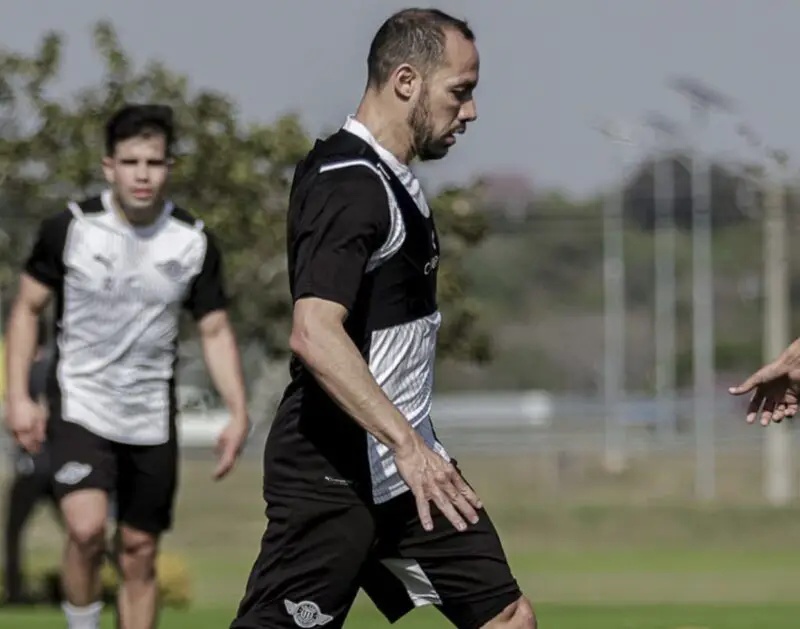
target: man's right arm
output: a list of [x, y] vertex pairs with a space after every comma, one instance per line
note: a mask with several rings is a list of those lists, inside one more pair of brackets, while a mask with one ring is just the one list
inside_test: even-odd
[[385, 243], [391, 226], [386, 191], [377, 174], [362, 166], [354, 166], [324, 177], [306, 199], [297, 227], [294, 245], [296, 250], [295, 299], [290, 347], [335, 402], [360, 425], [382, 443], [395, 450], [410, 446], [416, 434], [376, 382], [366, 362], [345, 330], [344, 323], [355, 302], [369, 258]]
[[22, 400], [29, 400], [29, 377], [38, 342], [38, 320], [51, 298], [54, 290], [63, 282], [64, 273], [63, 254], [67, 231], [72, 215], [65, 211], [42, 222], [33, 247], [20, 278], [19, 290], [12, 308], [7, 330], [6, 350], [7, 396], [9, 404]]
[[8, 324], [6, 350], [7, 395], [9, 404], [29, 399], [29, 384], [30, 372], [38, 345], [38, 320], [51, 298], [52, 292], [49, 288], [31, 277], [26, 273], [22, 273], [20, 280], [19, 292], [13, 306]]
[[370, 371], [367, 364], [346, 332], [343, 325], [348, 312], [342, 305], [328, 300], [311, 297], [298, 300], [294, 309], [292, 333], [290, 340], [291, 349], [300, 358], [316, 379], [338, 405], [353, 419], [380, 442], [396, 452], [414, 447], [417, 435], [405, 418], [391, 402], [377, 383]]

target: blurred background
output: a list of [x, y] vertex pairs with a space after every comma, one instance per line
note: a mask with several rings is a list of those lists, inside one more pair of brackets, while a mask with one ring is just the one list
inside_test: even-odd
[[[746, 402], [726, 391], [794, 339], [800, 260], [792, 246], [800, 232], [798, 88], [792, 79], [800, 52], [800, 4], [789, 0], [548, 0], [536, 2], [430, 2], [471, 22], [481, 54], [478, 120], [445, 161], [418, 166], [442, 234], [441, 300], [444, 317], [434, 407], [437, 431], [488, 505], [521, 585], [538, 606], [542, 627], [667, 628], [800, 627], [800, 512], [792, 426], [755, 427], [744, 424]], [[278, 395], [285, 384], [289, 304], [284, 259], [284, 220], [291, 169], [316, 137], [335, 130], [356, 107], [364, 86], [368, 44], [382, 20], [404, 5], [395, 0], [202, 4], [171, 0], [110, 4], [86, 0], [69, 7], [50, 0], [3, 0], [0, 23], [0, 325], [7, 317], [19, 270], [40, 220], [72, 198], [101, 190], [102, 127], [106, 116], [124, 101], [157, 101], [175, 106], [181, 136], [171, 194], [207, 222], [222, 242], [256, 429], [236, 474], [219, 485], [211, 482], [213, 441], [226, 417], [210, 384], [189, 321], [183, 331], [180, 370], [184, 459], [176, 530], [166, 538], [162, 576], [169, 628], [228, 626], [264, 530], [260, 456]], [[46, 602], [59, 560], [61, 531], [43, 504], [25, 533], [25, 562], [30, 588]], [[56, 626], [59, 614], [45, 605], [31, 610], [0, 610], [0, 627]], [[347, 627], [386, 626], [361, 598]], [[445, 627], [437, 614], [421, 612], [400, 626]], [[9, 439], [3, 434], [0, 446], [9, 453], [0, 478], [0, 490], [13, 474]]]

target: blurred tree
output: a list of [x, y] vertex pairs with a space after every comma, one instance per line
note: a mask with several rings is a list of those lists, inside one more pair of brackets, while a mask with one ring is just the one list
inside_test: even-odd
[[431, 209], [436, 218], [442, 252], [438, 278], [438, 296], [444, 322], [439, 337], [438, 355], [443, 358], [481, 363], [489, 360], [491, 356], [491, 338], [484, 325], [483, 312], [480, 302], [472, 295], [472, 284], [465, 268], [466, 254], [483, 241], [487, 233], [486, 215], [480, 210], [482, 190], [478, 183], [468, 188], [447, 188], [431, 201]]
[[[311, 145], [296, 115], [286, 115], [270, 126], [243, 123], [230, 96], [213, 91], [191, 89], [187, 78], [154, 61], [137, 70], [109, 22], [101, 21], [93, 27], [94, 46], [103, 63], [103, 74], [97, 83], [77, 92], [71, 99], [54, 99], [49, 88], [59, 75], [63, 45], [60, 33], [46, 33], [33, 56], [0, 51], [0, 226], [17, 246], [0, 246], [0, 284], [8, 286], [12, 276], [9, 266], [18, 262], [29, 245], [32, 224], [64, 203], [64, 198], [96, 193], [104, 185], [100, 164], [103, 142], [103, 121], [124, 102], [157, 102], [174, 107], [179, 134], [170, 196], [203, 219], [218, 238], [225, 254], [227, 280], [234, 299], [233, 321], [242, 337], [259, 339], [270, 355], [278, 356], [286, 352], [290, 319], [290, 306], [285, 268], [285, 208], [294, 165]], [[442, 356], [481, 360], [488, 357], [488, 337], [480, 327], [479, 308], [468, 296], [466, 277], [461, 268], [462, 253], [481, 239], [486, 229], [477, 209], [476, 190], [450, 189], [432, 202], [442, 233], [444, 259], [440, 292], [444, 317]]]
[[232, 293], [236, 296], [233, 318], [241, 335], [260, 339], [275, 352], [283, 348], [288, 310], [283, 270], [283, 204], [290, 182], [291, 167], [310, 145], [296, 116], [285, 116], [272, 126], [242, 125], [230, 97], [209, 90], [191, 91], [187, 79], [153, 61], [137, 72], [110, 24], [102, 21], [94, 27], [94, 43], [105, 67], [99, 83], [80, 91], [69, 102], [48, 97], [49, 84], [58, 77], [62, 50], [62, 38], [56, 33], [46, 34], [33, 57], [5, 54], [0, 60], [0, 95], [7, 94], [5, 113], [13, 124], [4, 134], [0, 158], [7, 164], [1, 204], [6, 208], [3, 223], [28, 225], [61, 204], [65, 198], [96, 193], [105, 184], [99, 164], [103, 147], [103, 121], [124, 102], [158, 102], [173, 106], [180, 137], [170, 191], [177, 202], [199, 215], [217, 236], [225, 252], [227, 279]]
[[[758, 212], [761, 200], [758, 193], [744, 184], [753, 177], [751, 164], [723, 161], [711, 163], [712, 215], [715, 227], [732, 227], [747, 223], [753, 218], [753, 212]], [[635, 224], [648, 231], [655, 227], [655, 187], [656, 157], [648, 157], [638, 167], [626, 184], [625, 197], [626, 214]], [[691, 156], [682, 152], [664, 158], [670, 162], [674, 184], [676, 227], [690, 231], [692, 223], [692, 193]], [[746, 198], [748, 192], [753, 192], [756, 196], [751, 199]]]

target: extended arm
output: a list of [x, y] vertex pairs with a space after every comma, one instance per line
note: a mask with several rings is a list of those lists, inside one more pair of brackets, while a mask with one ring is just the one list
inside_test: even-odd
[[231, 471], [248, 435], [249, 426], [245, 388], [237, 342], [226, 311], [228, 302], [223, 274], [222, 255], [212, 235], [206, 233], [206, 246], [202, 267], [192, 285], [185, 305], [197, 322], [206, 365], [215, 387], [224, 400], [230, 414], [229, 422], [217, 440], [218, 464], [213, 474], [219, 480]]

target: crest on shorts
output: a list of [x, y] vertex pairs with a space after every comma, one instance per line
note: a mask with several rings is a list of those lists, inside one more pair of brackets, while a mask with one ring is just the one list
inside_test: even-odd
[[333, 619], [333, 616], [322, 613], [319, 607], [316, 603], [309, 601], [303, 601], [296, 603], [284, 598], [284, 603], [286, 610], [293, 618], [296, 625], [302, 628], [307, 629], [325, 625]]
[[92, 471], [92, 466], [87, 464], [72, 461], [63, 465], [54, 476], [56, 482], [65, 485], [75, 485], [85, 479]]

